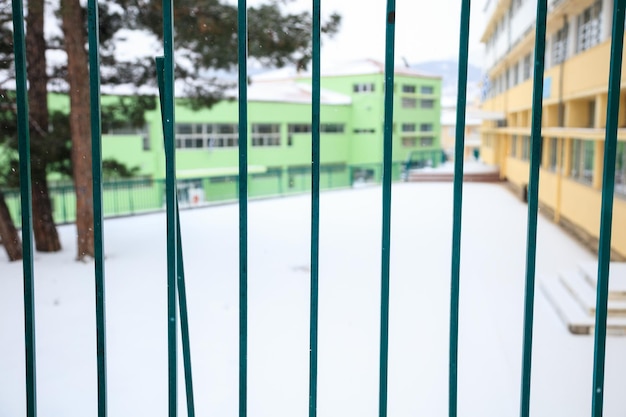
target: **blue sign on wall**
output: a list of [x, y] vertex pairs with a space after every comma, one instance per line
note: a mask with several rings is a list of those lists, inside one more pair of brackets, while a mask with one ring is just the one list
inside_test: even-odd
[[550, 98], [551, 94], [551, 80], [552, 82], [551, 76], [549, 76], [544, 78], [544, 82], [543, 97], [544, 99], [549, 98]]

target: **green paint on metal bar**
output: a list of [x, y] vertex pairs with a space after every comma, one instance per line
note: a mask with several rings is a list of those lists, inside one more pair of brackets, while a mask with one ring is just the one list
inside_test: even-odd
[[173, 0], [163, 0], [163, 33], [164, 55], [163, 110], [163, 129], [165, 144], [166, 166], [166, 193], [165, 197], [167, 218], [167, 270], [168, 340], [168, 393], [169, 417], [175, 417], [177, 413], [177, 349], [176, 326], [176, 302], [177, 254], [176, 241], [177, 231], [176, 196], [176, 179], [174, 129], [175, 122], [174, 103], [174, 63], [173, 40]]
[[315, 417], [317, 413], [317, 380], [318, 340], [318, 306], [319, 266], [320, 186], [320, 106], [321, 98], [320, 94], [321, 76], [320, 71], [321, 35], [321, 0], [313, 0], [313, 17], [312, 50], [313, 55], [312, 68], [313, 72], [312, 87], [312, 180], [311, 237], [310, 316], [310, 357], [309, 386], [309, 417]]
[[102, 157], [100, 83], [99, 31], [98, 0], [88, 0], [89, 66], [90, 88], [92, 155], [93, 210], [94, 220], [94, 243], [95, 291], [97, 347], [98, 409], [98, 417], [107, 417], [107, 377], [106, 354], [106, 320], [104, 254], [103, 219]]
[[534, 75], [532, 105], [530, 167], [528, 197], [528, 218], [526, 264], [525, 297], [523, 343], [522, 375], [521, 388], [520, 411], [521, 417], [528, 417], [530, 410], [530, 400], [532, 353], [534, 304], [536, 261], [537, 225], [538, 209], [539, 170], [541, 163], [541, 153], [542, 139], [541, 132], [545, 45], [547, 6], [547, 0], [538, 0], [537, 6], [535, 40]]
[[182, 246], [182, 240], [180, 228], [180, 223], [178, 205], [178, 200], [176, 204], [177, 218], [177, 254], [178, 278], [177, 285], [178, 301], [181, 325], [181, 332], [183, 355], [183, 359], [186, 391], [187, 407], [187, 413], [188, 417], [195, 417], [195, 408], [193, 390], [193, 384], [190, 345], [190, 337], [188, 321], [188, 312], [186, 300], [186, 292]]
[[382, 240], [381, 285], [381, 311], [380, 334], [379, 407], [379, 417], [385, 417], [387, 413], [388, 352], [389, 310], [390, 241], [391, 227], [391, 199], [392, 165], [393, 115], [394, 56], [395, 48], [395, 0], [387, 0], [386, 17], [385, 80], [386, 87], [384, 97], [384, 137], [383, 160], [383, 197]]
[[26, 54], [24, 30], [23, 3], [19, 0], [12, 0], [13, 29], [17, 100], [18, 143], [20, 178], [23, 266], [24, 290], [26, 382], [26, 403], [28, 417], [35, 417], [37, 413], [36, 384], [36, 352], [35, 329], [34, 283], [33, 250], [32, 199], [31, 188], [30, 143], [27, 89]]
[[[181, 331], [185, 380], [187, 407], [187, 413], [188, 417], [195, 417], [195, 412], [191, 358], [190, 345], [190, 337], [188, 321], [188, 312], [186, 300], [186, 292], [183, 257], [181, 231], [180, 226], [179, 207], [178, 196], [176, 202], [177, 235], [176, 239], [177, 255], [177, 285], [178, 301], [181, 325]], [[156, 63], [158, 84], [162, 123], [165, 121], [163, 112], [164, 104], [164, 98], [163, 94], [164, 88], [164, 57], [156, 57]]]
[[452, 244], [450, 328], [449, 363], [449, 417], [457, 416], [458, 362], [458, 344], [460, 277], [461, 235], [464, 148], [465, 138], [465, 118], [467, 83], [468, 53], [470, 13], [470, 0], [464, 0], [461, 10], [459, 60], [458, 77], [458, 86], [456, 124], [454, 181], [453, 231]]
[[599, 244], [595, 326], [592, 407], [592, 417], [601, 417], [603, 413], [604, 383], [607, 308], [609, 281], [609, 268], [611, 253], [611, 235], [613, 202], [615, 183], [615, 173], [618, 121], [619, 123], [620, 83], [622, 70], [624, 29], [626, 0], [615, 0], [614, 6], [608, 96], [607, 121], [606, 125], [604, 158], [603, 181]]
[[247, 131], [248, 125], [247, 90], [248, 77], [247, 72], [248, 38], [247, 29], [247, 0], [238, 0], [238, 90], [239, 134], [239, 178], [238, 187], [239, 209], [239, 417], [247, 416], [247, 318], [248, 290], [247, 286], [248, 270], [248, 240], [247, 236], [248, 206], [248, 154], [247, 150], [248, 142], [248, 136]]

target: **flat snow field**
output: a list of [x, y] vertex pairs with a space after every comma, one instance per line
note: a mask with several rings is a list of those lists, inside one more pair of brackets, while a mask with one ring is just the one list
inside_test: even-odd
[[[464, 186], [459, 355], [459, 415], [469, 417], [503, 417], [519, 415], [527, 207], [502, 185], [468, 183]], [[447, 416], [449, 323], [452, 217], [452, 183], [405, 183], [393, 185], [388, 416]], [[378, 415], [381, 247], [381, 187], [326, 192], [321, 195], [321, 216], [318, 416], [323, 417], [374, 417]], [[249, 202], [249, 296], [248, 415], [252, 417], [305, 417], [308, 411], [310, 196], [297, 196]], [[105, 221], [108, 390], [109, 416], [167, 416], [166, 217], [161, 213]], [[238, 205], [232, 204], [181, 212], [181, 217], [191, 333], [196, 409], [197, 416], [237, 417], [238, 413]], [[96, 365], [93, 263], [75, 263], [74, 226], [59, 227], [64, 251], [56, 254], [35, 254], [38, 412], [41, 417], [96, 417]], [[532, 416], [573, 417], [590, 415], [594, 337], [570, 335], [539, 289], [536, 294], [531, 409]], [[25, 416], [23, 288], [21, 263], [8, 263], [2, 251], [0, 257], [0, 417]], [[536, 274], [556, 280], [556, 273], [596, 257], [540, 214]], [[604, 416], [626, 416], [626, 337], [608, 336]], [[179, 349], [179, 409], [186, 416], [182, 360]]]

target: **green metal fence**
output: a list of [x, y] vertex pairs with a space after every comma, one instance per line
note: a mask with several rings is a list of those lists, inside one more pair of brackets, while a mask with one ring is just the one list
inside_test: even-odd
[[[166, 181], [141, 178], [101, 182], [103, 216], [107, 218], [139, 214], [164, 210]], [[177, 198], [181, 208], [191, 208], [237, 201], [239, 190], [239, 175], [202, 177], [177, 181]], [[273, 168], [263, 173], [248, 174], [248, 195], [250, 199], [276, 197], [310, 192], [313, 172], [310, 167]], [[382, 172], [382, 164], [364, 164], [362, 165], [338, 165], [320, 166], [320, 190], [340, 189], [369, 184], [380, 184]], [[49, 186], [53, 217], [55, 224], [65, 224], [74, 222], [76, 218], [76, 197], [73, 185]], [[8, 189], [3, 192], [9, 211], [17, 226], [21, 226], [21, 206], [19, 189]], [[400, 181], [402, 172], [406, 169], [407, 162], [393, 162], [392, 167], [393, 181]], [[430, 160], [432, 152], [423, 152], [423, 160], [412, 158], [413, 162]]]
[[[175, 161], [173, 85], [174, 81], [172, 0], [163, 0], [164, 56], [157, 61], [162, 106], [167, 175], [162, 198], [167, 211], [167, 232], [169, 417], [177, 416], [177, 321], [176, 301], [178, 296], [181, 321], [188, 415], [194, 416], [192, 376], [186, 317], [183, 263], [179, 227]], [[614, 0], [613, 23], [603, 180], [597, 299], [592, 397], [592, 416], [600, 417], [603, 409], [606, 322], [614, 177], [624, 25], [625, 0]], [[25, 364], [27, 415], [33, 417], [37, 415], [33, 253], [27, 89], [26, 83], [23, 6], [21, 0], [12, 0], [14, 31], [15, 65], [17, 75], [21, 210], [24, 259], [23, 263], [26, 360]], [[537, 223], [539, 170], [541, 150], [541, 127], [547, 0], [538, 0], [537, 4], [529, 192], [525, 298], [520, 416], [529, 416]], [[247, 203], [255, 182], [247, 174], [246, 126], [248, 122], [247, 105], [247, 40], [246, 0], [238, 0], [239, 14], [237, 33], [239, 41], [239, 122], [240, 126], [238, 199], [239, 207], [239, 337], [239, 416], [247, 416], [247, 247]], [[451, 303], [449, 377], [449, 416], [457, 416], [457, 386], [458, 342], [463, 158], [470, 10], [470, 0], [462, 0], [460, 34], [454, 188], [453, 239], [451, 262]], [[315, 417], [317, 412], [317, 351], [318, 311], [319, 195], [321, 187], [320, 148], [320, 0], [313, 0], [313, 28], [312, 167], [304, 178], [311, 183], [311, 276], [309, 416]], [[96, 254], [95, 264], [97, 333], [98, 411], [100, 417], [107, 416], [107, 398], [105, 304], [102, 222], [105, 210], [103, 202], [106, 191], [101, 177], [100, 106], [100, 84], [98, 71], [91, 71], [94, 199]], [[389, 314], [391, 195], [394, 170], [392, 162], [392, 140], [393, 89], [385, 89], [384, 154], [382, 169], [383, 198], [382, 233], [379, 410], [379, 417], [387, 416], [388, 318]], [[394, 85], [395, 0], [388, 0], [386, 13], [380, 24], [386, 24], [385, 82]], [[99, 68], [97, 0], [88, 0], [90, 68]]]

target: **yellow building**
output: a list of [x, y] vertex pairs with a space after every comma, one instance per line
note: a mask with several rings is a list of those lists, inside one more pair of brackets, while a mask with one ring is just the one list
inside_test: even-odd
[[[542, 156], [539, 193], [541, 211], [575, 233], [592, 248], [597, 248], [600, 215], [604, 144], [605, 134], [613, 0], [550, 0], [547, 21], [542, 132]], [[481, 157], [487, 163], [499, 166], [502, 177], [525, 198], [529, 175], [530, 136], [533, 65], [535, 31], [536, 0], [489, 0], [485, 8], [488, 18], [481, 40], [486, 46], [486, 68], [489, 81], [483, 110], [504, 112], [505, 118], [483, 123], [481, 139]], [[612, 246], [614, 258], [622, 260], [626, 257], [626, 92], [621, 88], [620, 107]], [[625, 71], [622, 75], [622, 86], [626, 77]]]

